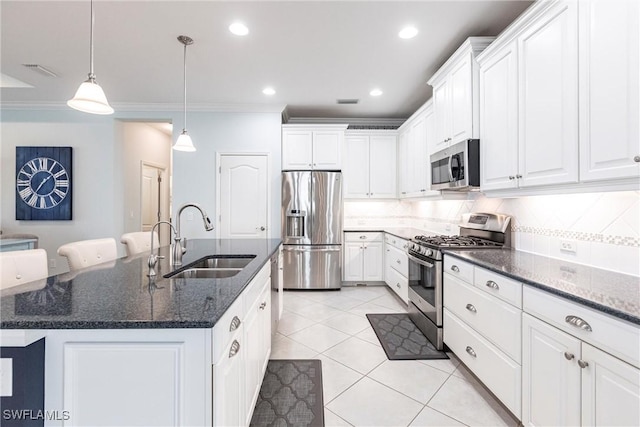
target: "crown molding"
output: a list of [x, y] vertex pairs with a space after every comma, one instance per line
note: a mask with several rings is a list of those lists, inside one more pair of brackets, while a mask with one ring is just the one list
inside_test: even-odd
[[343, 124], [365, 126], [394, 126], [398, 127], [407, 120], [404, 118], [337, 118], [303, 117], [290, 117], [286, 123], [289, 124]]
[[[246, 113], [276, 113], [280, 114], [286, 109], [286, 104], [192, 104], [188, 106], [187, 111], [194, 112], [223, 112]], [[171, 103], [112, 103], [115, 112], [134, 112], [138, 111], [151, 112], [181, 112], [183, 108], [183, 104]], [[17, 102], [0, 102], [0, 109], [5, 110], [68, 110], [70, 109], [65, 102]]]

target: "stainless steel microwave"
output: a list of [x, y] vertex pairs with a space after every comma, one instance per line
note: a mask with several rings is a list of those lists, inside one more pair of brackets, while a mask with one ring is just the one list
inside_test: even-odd
[[479, 139], [468, 139], [437, 152], [431, 155], [430, 159], [431, 173], [431, 190], [456, 190], [460, 191], [476, 189], [480, 187], [480, 175], [479, 168], [480, 164]]

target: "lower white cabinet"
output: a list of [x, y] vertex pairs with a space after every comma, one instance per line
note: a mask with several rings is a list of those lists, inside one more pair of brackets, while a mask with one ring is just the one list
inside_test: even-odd
[[523, 417], [522, 421], [524, 425], [537, 425], [635, 426], [640, 425], [640, 370], [554, 327], [531, 316], [523, 314]]
[[383, 244], [382, 233], [378, 232], [365, 232], [361, 233], [345, 232], [344, 246], [343, 281], [380, 281], [384, 280], [383, 261]]
[[[244, 385], [242, 381], [245, 365], [246, 365], [243, 346], [244, 344], [243, 336], [244, 328], [241, 324], [231, 341], [224, 349], [224, 355], [217, 364], [213, 365], [213, 388], [214, 392], [213, 405], [213, 426], [240, 426], [244, 424], [246, 419], [246, 408], [244, 405]], [[220, 393], [216, 393], [219, 389]]]
[[406, 240], [387, 233], [385, 235], [384, 278], [385, 282], [400, 298], [406, 304], [408, 304], [408, 258], [406, 254]]

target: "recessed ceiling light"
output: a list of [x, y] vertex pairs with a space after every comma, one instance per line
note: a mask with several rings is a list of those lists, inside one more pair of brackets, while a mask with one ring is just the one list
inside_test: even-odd
[[376, 97], [381, 95], [384, 93], [381, 90], [376, 88], [370, 91], [370, 95]]
[[268, 95], [273, 95], [277, 92], [271, 87], [268, 87], [262, 90], [263, 94]]
[[242, 36], [246, 35], [249, 33], [249, 29], [243, 24], [239, 22], [235, 22], [229, 26], [229, 31], [235, 35]]
[[404, 28], [399, 32], [398, 36], [401, 38], [406, 39], [410, 39], [416, 36], [418, 32], [418, 31], [415, 27], [409, 26]]

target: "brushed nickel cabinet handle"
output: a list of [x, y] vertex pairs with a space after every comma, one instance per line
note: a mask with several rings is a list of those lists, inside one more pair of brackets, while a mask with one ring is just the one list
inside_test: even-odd
[[477, 313], [477, 310], [474, 305], [470, 304], [467, 304], [466, 307], [466, 309], [474, 313]]
[[634, 162], [639, 163], [640, 163], [640, 155], [636, 155], [638, 156], [634, 156]]
[[455, 272], [459, 272], [460, 270], [458, 266], [456, 265], [452, 265], [450, 269]]
[[584, 320], [577, 316], [571, 315], [565, 317], [565, 322], [571, 325], [586, 331], [591, 332], [592, 332], [592, 329], [588, 322], [584, 321]]
[[575, 358], [576, 357], [572, 354], [568, 352], [564, 352], [564, 357], [568, 360], [570, 361], [571, 360]]
[[240, 325], [241, 323], [241, 320], [236, 316], [234, 316], [230, 324], [229, 332], [236, 330]]
[[582, 360], [578, 360], [578, 365], [583, 369], [589, 366], [588, 362]]
[[399, 283], [396, 283], [396, 287], [400, 289], [401, 287]]
[[398, 260], [396, 260], [397, 264], [401, 264], [401, 262], [398, 258]]
[[476, 352], [474, 351], [472, 347], [468, 346], [466, 348], [466, 352], [473, 357], [476, 358], [477, 356]]
[[499, 290], [499, 285], [495, 282], [491, 280], [488, 280], [485, 285], [490, 288], [495, 290]]
[[229, 358], [236, 356], [240, 348], [240, 345], [238, 341], [236, 340], [234, 340], [231, 346], [229, 353]]
[[509, 178], [508, 176], [509, 180], [514, 180], [515, 178], [515, 176], [509, 176]]
[[361, 239], [366, 239], [367, 238], [366, 235], [362, 235], [358, 237]]
[[264, 302], [260, 304], [259, 308], [260, 310], [264, 310], [267, 304], [268, 303]]
[[517, 174], [516, 177], [517, 179], [521, 179], [523, 176], [519, 174]]

